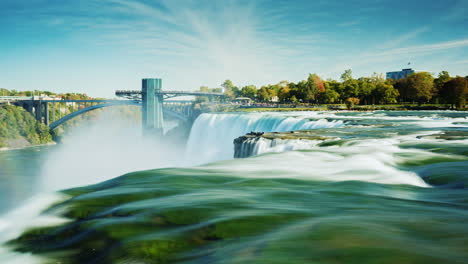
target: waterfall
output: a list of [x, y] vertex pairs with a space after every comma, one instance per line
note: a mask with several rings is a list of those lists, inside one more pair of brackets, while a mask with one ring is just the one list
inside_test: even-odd
[[261, 137], [255, 137], [243, 140], [239, 140], [235, 145], [234, 158], [244, 158], [265, 153], [274, 152], [283, 152], [288, 151], [305, 149], [309, 149], [324, 141], [319, 140], [289, 139], [283, 139], [277, 138], [273, 139], [269, 139]]
[[[342, 120], [334, 120], [320, 119], [319, 113], [313, 112], [309, 112], [303, 113], [299, 116], [291, 116], [295, 113], [254, 113], [244, 114], [234, 113], [202, 114], [196, 119], [191, 130], [187, 146], [185, 161], [189, 165], [202, 164], [213, 161], [230, 159], [234, 157], [234, 151], [233, 140], [238, 137], [242, 136], [251, 131], [262, 132], [282, 132], [299, 130], [342, 127], [344, 125]], [[257, 154], [262, 153], [266, 148], [259, 146]], [[270, 143], [268, 148], [275, 147], [279, 142]], [[291, 148], [292, 144], [289, 144], [287, 148]]]

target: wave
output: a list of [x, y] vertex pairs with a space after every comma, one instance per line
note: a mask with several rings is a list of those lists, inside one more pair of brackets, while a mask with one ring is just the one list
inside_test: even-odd
[[[374, 144], [342, 146], [338, 147], [312, 147], [308, 150], [278, 153], [270, 153], [246, 159], [223, 161], [198, 167], [201, 170], [215, 171], [221, 174], [249, 178], [292, 178], [304, 180], [323, 181], [359, 181], [386, 184], [403, 184], [421, 187], [430, 187], [417, 173], [398, 168], [398, 165], [406, 161], [398, 153], [406, 153], [407, 157], [412, 154], [421, 156], [427, 153], [420, 150], [402, 149], [393, 144], [386, 145], [374, 140]], [[435, 154], [428, 154], [427, 158], [432, 158]]]

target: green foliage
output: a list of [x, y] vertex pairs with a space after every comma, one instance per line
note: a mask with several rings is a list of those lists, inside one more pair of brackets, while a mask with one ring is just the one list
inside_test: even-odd
[[402, 79], [397, 82], [397, 88], [402, 96], [404, 100], [413, 101], [420, 103], [428, 102], [432, 98], [434, 94], [434, 79], [430, 73], [424, 72], [420, 72], [412, 74], [407, 77]]
[[41, 95], [50, 96], [59, 96], [63, 98], [63, 99], [76, 100], [81, 100], [90, 99], [92, 98], [86, 95], [87, 94], [75, 93], [70, 93], [58, 94], [48, 91], [42, 91], [36, 90], [30, 91], [26, 91], [8, 90], [4, 88], [0, 88], [0, 96], [43, 96]]
[[239, 89], [235, 86], [233, 84], [231, 80], [227, 80], [222, 84], [221, 85], [224, 89], [224, 93], [228, 98], [233, 99], [237, 97], [239, 92]]
[[266, 102], [271, 100], [271, 96], [267, 87], [266, 86], [262, 86], [258, 91], [257, 93], [257, 97], [259, 101], [261, 101]]
[[459, 108], [464, 108], [467, 100], [468, 94], [468, 82], [465, 78], [461, 77], [457, 77], [453, 79], [444, 83], [444, 84], [439, 92], [441, 98], [444, 102], [452, 105], [452, 109], [455, 104]]
[[347, 69], [341, 76], [341, 80], [344, 82], [348, 81], [353, 79], [352, 75], [352, 71], [351, 69]]
[[284, 86], [279, 89], [278, 93], [279, 101], [284, 103], [285, 102], [289, 102], [291, 98], [290, 97], [290, 93], [291, 89], [288, 84], [287, 86]]
[[291, 102], [295, 104], [298, 103], [298, 98], [297, 100], [296, 96], [293, 95], [290, 100]]
[[[202, 103], [214, 101], [219, 101], [219, 98], [215, 97], [203, 96], [197, 96], [196, 98], [196, 102], [198, 103]], [[200, 92], [211, 93], [220, 93], [222, 92], [221, 88], [210, 88], [206, 86], [201, 86], [199, 90]]]
[[328, 82], [327, 81], [326, 90], [324, 94], [323, 101], [325, 103], [336, 103], [339, 101], [340, 95], [336, 90], [332, 88]]
[[434, 86], [437, 92], [443, 89], [444, 84], [452, 79], [447, 71], [443, 71], [439, 73], [438, 78], [437, 77], [434, 81]]
[[32, 115], [20, 107], [9, 105], [0, 106], [0, 145], [6, 146], [8, 140], [24, 138], [32, 144], [44, 144], [52, 141], [52, 137], [47, 126], [36, 121]]
[[243, 97], [247, 97], [253, 99], [255, 99], [257, 92], [257, 88], [253, 85], [247, 85], [249, 86], [244, 86], [241, 90], [241, 94]]
[[341, 91], [342, 89], [341, 98], [344, 99], [351, 97], [359, 97], [360, 93], [360, 88], [359, 83], [357, 80], [353, 79], [351, 79], [344, 81], [341, 85]]
[[[225, 93], [231, 98], [242, 96], [247, 97], [259, 102], [272, 102], [272, 99], [277, 97], [279, 103], [330, 104], [343, 104], [347, 98], [355, 98], [359, 99], [359, 103], [353, 104], [371, 105], [378, 104], [394, 104], [398, 102], [413, 103], [417, 102], [420, 105], [427, 103], [450, 102], [455, 99], [448, 99], [450, 93], [463, 94], [461, 90], [457, 92], [451, 88], [444, 89], [444, 85], [452, 79], [447, 71], [442, 71], [435, 80], [428, 72], [419, 72], [399, 80], [385, 80], [382, 74], [374, 73], [369, 77], [362, 77], [358, 79], [354, 79], [352, 75], [352, 69], [347, 69], [341, 76], [342, 82], [330, 79], [324, 81], [316, 74], [310, 74], [306, 80], [302, 80], [295, 83], [293, 82], [282, 81], [276, 84], [265, 85], [257, 89], [252, 85], [246, 86], [239, 90], [230, 80], [226, 80], [222, 85], [225, 89]], [[461, 107], [464, 99], [457, 103]], [[205, 90], [209, 88], [204, 87]]]
[[384, 83], [381, 83], [377, 84], [375, 89], [373, 92], [374, 97], [379, 104], [388, 104], [397, 103], [397, 99], [399, 95], [399, 91], [392, 86], [392, 85]]

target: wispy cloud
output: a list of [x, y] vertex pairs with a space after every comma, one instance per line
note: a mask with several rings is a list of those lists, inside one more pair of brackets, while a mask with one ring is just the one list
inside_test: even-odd
[[[388, 0], [371, 1], [356, 0], [351, 3], [326, 0], [308, 1], [264, 0], [90, 0], [61, 2], [42, 0], [30, 0], [27, 5], [18, 1], [6, 0], [9, 4], [0, 3], [0, 31], [8, 29], [22, 38], [15, 50], [9, 50], [16, 62], [18, 56], [24, 56], [26, 65], [41, 65], [42, 61], [31, 59], [39, 53], [31, 43], [23, 41], [34, 34], [33, 40], [43, 45], [46, 57], [55, 51], [57, 63], [44, 68], [42, 76], [56, 71], [84, 72], [76, 66], [80, 60], [91, 73], [85, 78], [79, 78], [82, 87], [109, 87], [101, 93], [111, 94], [115, 86], [132, 89], [140, 77], [157, 76], [164, 78], [165, 87], [177, 89], [196, 89], [199, 85], [217, 86], [229, 77], [238, 85], [273, 83], [285, 79], [296, 81], [313, 72], [336, 78], [345, 68], [374, 71], [383, 70], [393, 63], [431, 55], [437, 62], [438, 54], [446, 52], [456, 57], [467, 52], [468, 39], [445, 35], [433, 24], [417, 24], [406, 21], [408, 9], [400, 14], [398, 9], [392, 9], [393, 3]], [[113, 86], [100, 79], [102, 74], [115, 79]], [[420, 12], [419, 16], [426, 17], [418, 9], [410, 12]], [[387, 15], [388, 10], [392, 10], [392, 16]], [[465, 32], [458, 25], [458, 32]]]
[[381, 44], [380, 48], [385, 49], [389, 49], [397, 47], [403, 44], [408, 41], [412, 40], [416, 38], [422, 34], [427, 32], [431, 30], [428, 26], [424, 26], [419, 28], [418, 28], [408, 32], [400, 35], [392, 37], [392, 39], [386, 42], [382, 45]]
[[[165, 72], [169, 72], [172, 77], [180, 74], [189, 77], [186, 81], [176, 78], [179, 86], [187, 86], [195, 81], [201, 85], [203, 80], [212, 80], [210, 85], [215, 85], [214, 81], [219, 84], [226, 78], [231, 78], [243, 84], [253, 83], [258, 84], [276, 80], [281, 73], [285, 75], [291, 57], [297, 57], [315, 41], [317, 37], [304, 34], [295, 36], [288, 34], [287, 30], [279, 26], [285, 21], [274, 21], [269, 17], [261, 16], [262, 11], [256, 3], [245, 1], [228, 1], [221, 4], [213, 4], [210, 0], [200, 5], [200, 1], [169, 1], [163, 1], [156, 7], [140, 2], [125, 0], [108, 0], [114, 4], [114, 11], [126, 14], [131, 14], [132, 18], [131, 24], [121, 24], [116, 21], [109, 21], [103, 24], [89, 26], [105, 28], [105, 33], [101, 35], [100, 43], [106, 43], [110, 40], [123, 46], [132, 46], [140, 52], [164, 60]], [[273, 30], [265, 30], [264, 25], [268, 23]]]
[[376, 56], [393, 56], [405, 54], [423, 54], [452, 49], [459, 48], [468, 47], [468, 39], [462, 39], [460, 40], [448, 41], [431, 44], [411, 46], [409, 47], [399, 48], [393, 49], [376, 54]]
[[[468, 47], [468, 39], [463, 39], [459, 40], [449, 41], [423, 45], [417, 45], [401, 48], [390, 49], [382, 51], [380, 48], [346, 56], [337, 61], [326, 73], [327, 75], [336, 76], [338, 73], [350, 68], [355, 69], [369, 69], [368, 72], [374, 71], [376, 65], [386, 65], [387, 69], [391, 65], [397, 64], [403, 66], [407, 61], [420, 60], [427, 61], [427, 55], [429, 54], [433, 55], [438, 52], [445, 52], [454, 49]], [[436, 61], [431, 64], [433, 66], [446, 67], [448, 63], [434, 63], [439, 61], [432, 56], [431, 59]], [[423, 67], [430, 68], [427, 64]], [[431, 71], [437, 71], [436, 67]], [[442, 68], [438, 70], [447, 69], [448, 68]]]

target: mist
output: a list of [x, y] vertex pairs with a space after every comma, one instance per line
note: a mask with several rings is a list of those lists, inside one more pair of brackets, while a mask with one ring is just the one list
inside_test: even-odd
[[[179, 157], [183, 150], [183, 146], [159, 138], [143, 137], [141, 125], [133, 120], [123, 117], [116, 111], [109, 110], [101, 112], [95, 120], [81, 122], [79, 126], [73, 129], [63, 137], [62, 141], [48, 157], [44, 164], [41, 178], [40, 191], [53, 191], [96, 183], [111, 179], [129, 172], [140, 170], [180, 166], [181, 162]], [[168, 126], [173, 127], [177, 125], [172, 122], [165, 122]]]

